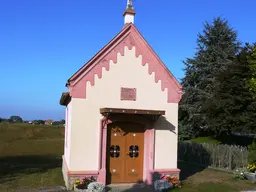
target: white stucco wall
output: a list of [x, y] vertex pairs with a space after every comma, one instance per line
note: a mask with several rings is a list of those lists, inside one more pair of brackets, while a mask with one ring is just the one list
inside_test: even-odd
[[65, 122], [66, 120], [65, 134], [64, 151], [64, 155], [68, 168], [70, 165], [70, 150], [71, 144], [70, 146], [71, 140], [71, 128], [72, 116], [71, 118], [72, 112], [72, 101], [71, 101], [66, 108], [66, 117]]
[[127, 14], [124, 16], [124, 22], [125, 24], [134, 23], [134, 15], [132, 14], [125, 13]]
[[[173, 133], [169, 130], [156, 130], [155, 136], [155, 169], [161, 169], [176, 168], [177, 164], [177, 127], [178, 109], [177, 104], [167, 103], [167, 90], [161, 92], [161, 82], [155, 83], [154, 72], [149, 76], [148, 69], [148, 65], [143, 66], [141, 65], [142, 57], [135, 58], [135, 46], [131, 51], [125, 46], [125, 53], [123, 57], [118, 53], [117, 65], [110, 61], [110, 70], [106, 71], [104, 67], [103, 70], [102, 79], [98, 79], [97, 75], [95, 75], [95, 85], [91, 86], [89, 81], [87, 84], [86, 99], [72, 98], [72, 123], [70, 161], [69, 169], [72, 171], [96, 171], [99, 169], [98, 164], [99, 146], [100, 120], [102, 116], [99, 112], [100, 108], [106, 107], [117, 108], [131, 108], [138, 109], [161, 110], [165, 110], [167, 121], [162, 118], [156, 125], [156, 129], [158, 129], [166, 125], [174, 128]], [[120, 91], [121, 87], [133, 88], [137, 88], [137, 101], [120, 101]], [[165, 123], [169, 121], [170, 123]]]

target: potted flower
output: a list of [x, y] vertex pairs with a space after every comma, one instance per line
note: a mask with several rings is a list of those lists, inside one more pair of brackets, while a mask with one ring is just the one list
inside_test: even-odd
[[181, 188], [181, 183], [178, 179], [178, 178], [173, 176], [167, 175], [162, 175], [160, 179], [162, 180], [158, 180], [154, 182], [154, 185], [155, 191], [164, 191], [168, 190], [172, 188]]
[[245, 173], [245, 177], [250, 181], [256, 181], [256, 160], [255, 162], [249, 163], [247, 169], [248, 167], [249, 172], [247, 172]]
[[88, 186], [90, 183], [95, 182], [95, 179], [93, 177], [89, 177], [89, 178], [86, 177], [84, 178], [77, 179], [74, 185], [74, 191], [85, 192], [87, 192]]
[[167, 180], [170, 185], [172, 185], [172, 188], [181, 188], [181, 183], [178, 179], [177, 177], [173, 176], [171, 176], [167, 175], [162, 178], [165, 180]]

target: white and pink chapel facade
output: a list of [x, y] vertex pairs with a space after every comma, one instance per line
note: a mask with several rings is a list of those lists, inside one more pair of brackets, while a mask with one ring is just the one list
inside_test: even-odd
[[83, 66], [69, 78], [66, 84], [68, 91], [63, 93], [60, 100], [60, 104], [66, 107], [65, 147], [63, 158], [63, 175], [67, 187], [71, 188], [75, 178], [80, 177], [92, 176], [105, 185], [116, 183], [134, 183], [141, 181], [152, 183], [154, 173], [178, 175], [180, 171], [177, 166], [178, 120], [178, 104], [181, 98], [181, 86], [143, 37], [134, 24], [135, 11], [129, 0], [124, 15], [124, 25], [121, 31], [104, 47]]

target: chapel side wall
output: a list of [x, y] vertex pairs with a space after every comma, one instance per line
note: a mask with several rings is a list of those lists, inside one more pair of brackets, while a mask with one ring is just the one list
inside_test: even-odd
[[65, 162], [68, 167], [69, 167], [70, 163], [70, 154], [71, 144], [70, 146], [71, 140], [71, 131], [72, 115], [72, 101], [69, 101], [71, 102], [67, 105], [66, 110], [66, 114], [65, 125], [66, 123], [65, 130], [65, 135], [64, 148], [64, 152]]
[[[107, 72], [104, 67], [102, 73], [102, 77], [100, 80], [95, 74], [95, 85], [91, 86], [90, 82], [87, 82], [86, 95], [86, 99], [72, 98], [72, 131], [70, 169], [72, 171], [97, 171], [100, 169], [99, 164], [99, 158], [101, 146], [99, 146], [100, 132], [100, 120], [102, 116], [100, 113], [100, 108], [108, 107], [113, 108], [127, 108], [156, 110], [166, 110], [167, 114], [167, 119], [175, 123], [171, 116], [175, 111], [177, 107], [173, 104], [167, 104], [167, 88], [163, 92], [161, 89], [161, 81], [155, 82], [154, 72], [149, 76], [148, 69], [148, 65], [142, 66], [142, 56], [136, 57], [135, 54], [135, 47], [129, 51], [127, 47], [125, 47], [124, 57], [118, 53], [116, 65], [110, 60], [110, 68]], [[165, 147], [167, 143], [163, 143], [159, 140], [164, 139], [170, 139], [170, 145], [177, 141], [176, 136], [173, 132], [156, 130], [156, 141], [157, 143], [156, 154], [163, 154], [161, 147]], [[137, 97], [136, 101], [120, 101], [120, 93], [121, 87], [133, 88], [137, 88]], [[176, 164], [174, 158], [177, 152], [174, 148], [168, 147], [171, 149], [165, 161], [162, 161], [157, 158], [155, 164], [156, 166], [160, 167], [159, 163], [164, 163], [163, 165], [167, 168]], [[171, 165], [167, 165], [167, 160], [171, 161]]]
[[177, 148], [178, 142], [177, 144], [178, 138], [178, 104], [176, 103], [169, 103], [168, 105], [167, 103], [166, 113], [164, 117], [160, 117], [156, 124], [155, 125], [155, 154], [154, 169], [161, 170], [165, 170], [177, 168]]

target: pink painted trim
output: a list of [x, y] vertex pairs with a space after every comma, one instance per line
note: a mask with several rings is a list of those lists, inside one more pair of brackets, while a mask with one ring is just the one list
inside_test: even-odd
[[65, 126], [66, 124], [65, 129], [65, 134], [66, 132], [65, 137], [65, 144], [67, 148], [68, 146], [68, 107], [66, 107], [66, 119]]
[[143, 161], [145, 162], [143, 166], [143, 181], [146, 181], [147, 180], [147, 176], [148, 172], [147, 174], [148, 165], [149, 161], [147, 160], [148, 158], [145, 159], [145, 156], [146, 157], [150, 156], [148, 155], [149, 153], [148, 154], [149, 142], [149, 138], [148, 140], [149, 136], [149, 130], [146, 130], [144, 134], [144, 158], [145, 160]]
[[152, 184], [152, 175], [150, 171], [154, 169], [154, 154], [155, 150], [154, 152], [155, 140], [155, 129], [153, 128], [149, 130], [147, 131], [149, 131], [148, 144], [149, 149], [148, 150], [148, 154], [149, 152], [148, 157], [150, 157], [146, 159], [148, 159], [148, 161], [146, 169], [147, 174], [146, 176], [146, 180], [148, 184]]
[[97, 171], [68, 171], [67, 174], [69, 176], [98, 176], [99, 172]]
[[65, 171], [68, 176], [97, 176], [99, 173], [99, 171], [70, 171], [68, 168], [65, 157], [63, 155], [63, 164]]
[[100, 139], [99, 148], [99, 154], [98, 158], [99, 166], [99, 175], [97, 179], [97, 181], [106, 185], [106, 153], [107, 143], [106, 145], [107, 139], [107, 118], [103, 117], [100, 121], [100, 136], [99, 141]]
[[99, 133], [100, 131], [99, 140], [99, 147], [98, 145], [99, 153], [99, 157], [98, 155], [99, 159], [98, 164], [98, 169], [100, 170], [102, 166], [101, 159], [102, 154], [103, 140], [103, 134], [102, 136], [104, 127], [104, 122], [107, 120], [106, 117], [104, 117], [100, 119], [100, 126], [99, 126], [100, 128]]
[[86, 82], [89, 81], [93, 87], [95, 83], [95, 73], [100, 80], [102, 77], [102, 70], [103, 66], [108, 72], [110, 67], [110, 61], [111, 59], [115, 65], [117, 62], [117, 53], [120, 53], [123, 57], [124, 53], [124, 46], [131, 50], [134, 46], [135, 48], [137, 57], [142, 56], [142, 64], [144, 67], [147, 63], [149, 66], [149, 74], [155, 73], [155, 80], [156, 84], [161, 79], [161, 87], [163, 92], [167, 87], [168, 91], [168, 103], [177, 103], [180, 101], [182, 94], [181, 90], [181, 86], [175, 78], [170, 72], [157, 55], [145, 40], [133, 24], [128, 24], [130, 25], [125, 26], [121, 32], [111, 41], [97, 54], [86, 64], [69, 79], [68, 86], [71, 96], [75, 98], [86, 98]]
[[175, 168], [173, 169], [156, 169], [151, 171], [151, 173], [157, 173], [155, 172], [159, 173], [163, 173], [168, 174], [168, 173], [172, 174], [176, 174], [180, 173], [180, 169]]

